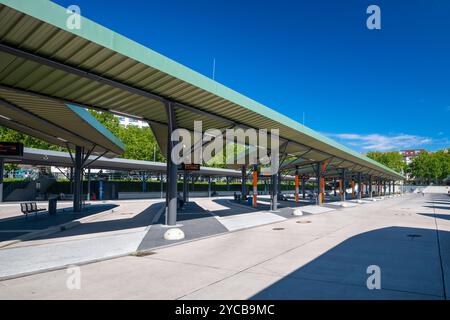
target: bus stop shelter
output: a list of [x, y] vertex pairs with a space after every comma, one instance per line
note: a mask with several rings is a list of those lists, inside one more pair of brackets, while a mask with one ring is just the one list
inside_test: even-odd
[[[217, 129], [223, 132], [228, 128], [279, 130], [280, 152], [279, 157], [282, 164], [291, 159], [310, 162], [314, 166], [320, 179], [325, 177], [332, 165], [338, 168], [363, 173], [384, 181], [403, 180], [403, 176], [392, 170], [235, 91], [86, 18], [81, 17], [79, 29], [69, 29], [66, 23], [68, 16], [65, 8], [46, 0], [22, 1], [0, 0], [0, 89], [25, 97], [35, 97], [54, 101], [61, 105], [76, 105], [144, 120], [149, 123], [161, 147], [166, 152], [168, 161], [167, 166], [168, 188], [166, 203], [166, 224], [174, 226], [177, 219], [177, 167], [172, 161], [170, 155], [175, 143], [169, 140], [174, 129], [182, 128], [193, 132], [195, 121], [202, 121], [202, 130]], [[273, 181], [277, 181], [279, 172], [273, 176]], [[59, 108], [53, 108], [52, 112], [59, 112]], [[272, 200], [276, 205], [276, 193]]]

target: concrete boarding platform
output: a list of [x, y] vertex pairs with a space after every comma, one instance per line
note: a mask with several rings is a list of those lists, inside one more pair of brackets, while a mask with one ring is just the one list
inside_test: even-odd
[[324, 203], [323, 206], [335, 209], [351, 207], [354, 207], [360, 205], [356, 202], [344, 201], [340, 201], [338, 202], [334, 202]]
[[253, 213], [249, 213], [232, 216], [224, 217], [215, 216], [218, 221], [229, 231], [234, 231], [242, 229], [249, 228], [266, 224], [278, 222], [286, 220], [287, 219], [276, 214], [268, 212], [255, 212]]
[[330, 208], [323, 206], [312, 205], [308, 205], [308, 206], [301, 207], [301, 209], [303, 213], [312, 214], [319, 214], [328, 212], [336, 210], [334, 208]]

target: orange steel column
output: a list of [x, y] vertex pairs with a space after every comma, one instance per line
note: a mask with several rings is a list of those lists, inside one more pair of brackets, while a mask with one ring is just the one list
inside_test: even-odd
[[325, 182], [324, 177], [320, 177], [320, 193], [319, 204], [322, 205], [324, 201], [324, 194]]
[[298, 206], [299, 198], [299, 179], [298, 172], [296, 172], [295, 179], [295, 201]]
[[255, 166], [253, 173], [253, 207], [257, 207], [257, 191], [258, 193], [257, 186], [257, 182], [258, 176], [257, 169]]
[[341, 199], [342, 197], [342, 179], [339, 179], [339, 192]]
[[328, 162], [328, 161], [325, 160], [322, 164], [320, 178], [320, 182], [319, 201], [319, 205], [322, 205], [324, 201], [324, 200], [325, 180], [323, 176], [324, 171], [325, 172]]

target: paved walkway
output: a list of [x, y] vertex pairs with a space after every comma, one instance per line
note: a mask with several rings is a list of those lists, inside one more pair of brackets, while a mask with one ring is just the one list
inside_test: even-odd
[[[102, 213], [85, 222], [71, 229], [42, 236], [35, 239], [14, 244], [0, 250], [0, 278], [6, 278], [51, 269], [59, 268], [73, 264], [80, 264], [128, 254], [136, 250], [147, 232], [148, 227], [163, 206], [160, 200], [148, 200], [144, 201], [118, 201], [113, 205], [107, 203], [96, 205], [102, 207], [106, 206], [108, 210], [98, 212]], [[53, 217], [30, 217], [27, 222], [37, 230], [53, 222], [64, 222], [72, 216], [76, 218], [80, 215], [68, 214], [58, 214]], [[13, 222], [18, 223], [14, 220], [6, 220], [5, 223]]]
[[37, 215], [33, 214], [28, 215], [28, 217], [20, 213], [20, 217], [15, 213], [20, 211], [19, 203], [13, 206], [0, 206], [0, 242], [15, 239], [26, 234], [65, 224], [75, 220], [83, 218], [111, 210], [118, 206], [116, 204], [97, 203], [88, 206], [80, 213], [74, 213], [71, 208], [58, 209], [56, 214], [50, 216], [47, 211], [39, 212]]
[[[68, 277], [66, 270], [58, 270], [0, 282], [0, 299], [32, 298], [73, 299], [234, 299], [264, 299], [269, 298], [304, 299], [443, 299], [448, 297], [450, 285], [450, 198], [446, 195], [425, 195], [417, 194], [400, 198], [388, 199], [299, 218], [287, 219], [276, 223], [219, 235], [155, 250], [149, 256], [128, 256], [81, 266], [81, 290], [69, 290], [66, 285]], [[366, 270], [369, 265], [378, 265], [381, 270], [381, 290], [368, 290], [366, 286], [367, 275]]]

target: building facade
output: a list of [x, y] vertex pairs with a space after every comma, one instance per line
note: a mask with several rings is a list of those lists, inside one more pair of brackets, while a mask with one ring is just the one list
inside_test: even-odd
[[407, 164], [410, 164], [414, 158], [418, 156], [419, 154], [423, 152], [428, 152], [424, 149], [409, 149], [407, 150], [400, 150], [399, 153], [402, 154], [404, 162]]
[[136, 119], [129, 118], [124, 116], [118, 116], [119, 122], [121, 125], [125, 126], [132, 125], [137, 126], [141, 128], [149, 126], [148, 125], [148, 123], [144, 121]]

